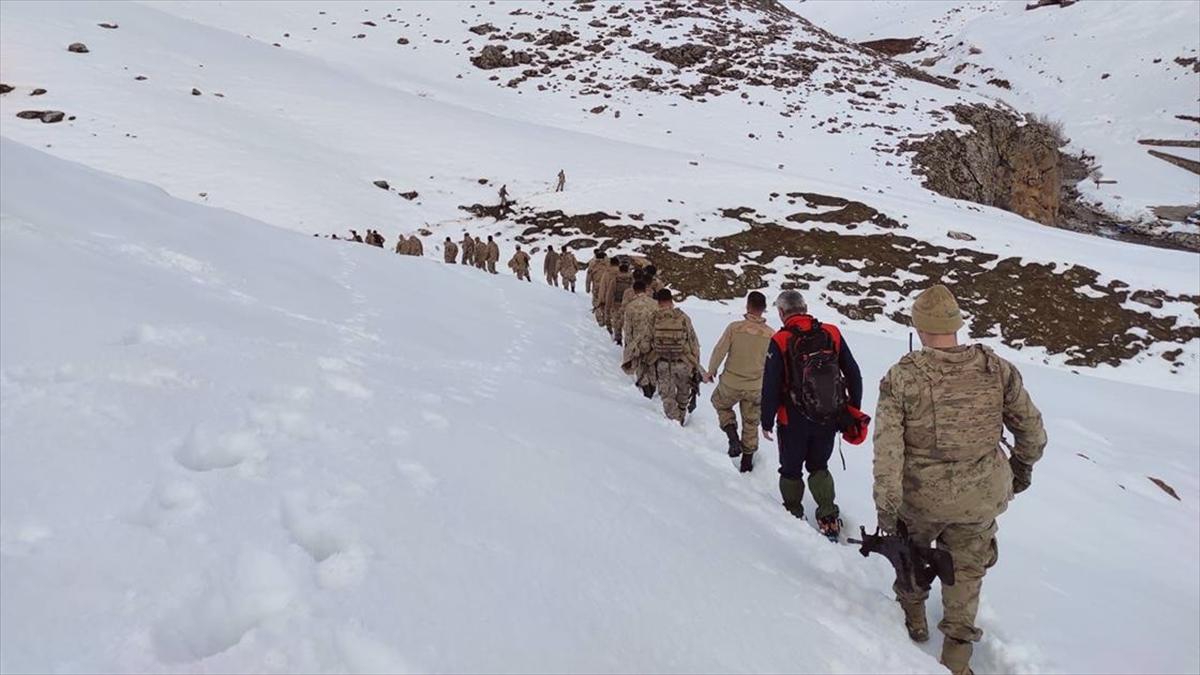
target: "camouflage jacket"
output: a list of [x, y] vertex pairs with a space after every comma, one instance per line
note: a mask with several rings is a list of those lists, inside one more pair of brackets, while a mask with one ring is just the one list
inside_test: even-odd
[[423, 245], [420, 239], [414, 235], [409, 238], [408, 249], [408, 255], [423, 256]]
[[969, 523], [988, 522], [1004, 511], [1012, 495], [1012, 472], [1000, 444], [1005, 427], [1015, 436], [1013, 455], [1029, 466], [1039, 460], [1047, 442], [1041, 415], [1025, 389], [1018, 369], [982, 345], [971, 345], [942, 350], [926, 348], [903, 357], [881, 380], [874, 436], [874, 499], [879, 513], [899, 517], [909, 522]]
[[585, 282], [585, 291], [594, 294], [598, 292], [598, 285], [600, 278], [600, 273], [606, 268], [608, 264], [606, 259], [594, 258], [588, 262], [586, 267]]
[[451, 263], [455, 262], [458, 255], [458, 246], [452, 241], [447, 240], [444, 244], [444, 262]]
[[645, 293], [634, 295], [625, 305], [623, 312], [623, 351], [622, 368], [628, 372], [632, 372], [634, 363], [640, 358], [646, 357], [651, 350], [649, 327], [651, 317], [657, 309], [657, 303]]
[[493, 240], [486, 245], [486, 256], [485, 260], [492, 263], [498, 262], [500, 257], [500, 252], [498, 244]]
[[558, 271], [559, 260], [560, 254], [554, 251], [550, 250], [546, 252], [544, 260], [543, 271], [547, 275], [552, 274], [556, 274]]
[[529, 269], [530, 259], [529, 255], [523, 251], [517, 251], [509, 261], [508, 266], [515, 271], [526, 271]]
[[558, 266], [558, 270], [561, 275], [574, 279], [578, 272], [578, 268], [577, 261], [573, 253], [566, 251], [559, 255]]

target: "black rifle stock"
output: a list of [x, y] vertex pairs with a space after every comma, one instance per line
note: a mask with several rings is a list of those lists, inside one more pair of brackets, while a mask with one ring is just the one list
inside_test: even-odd
[[953, 585], [955, 581], [954, 566], [951, 554], [947, 551], [919, 545], [912, 541], [904, 523], [899, 521], [896, 534], [880, 534], [877, 529], [875, 535], [867, 534], [864, 527], [860, 526], [861, 540], [847, 539], [848, 543], [860, 544], [860, 554], [865, 557], [873, 553], [881, 554], [891, 563], [896, 572], [897, 584], [903, 590], [912, 591], [929, 588], [934, 578], [939, 578], [944, 585]]

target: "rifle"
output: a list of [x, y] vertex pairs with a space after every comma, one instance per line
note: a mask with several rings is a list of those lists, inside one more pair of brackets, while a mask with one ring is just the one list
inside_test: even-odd
[[902, 589], [910, 592], [919, 589], [929, 589], [934, 578], [939, 578], [944, 585], [953, 585], [955, 581], [954, 563], [951, 554], [947, 551], [919, 545], [911, 540], [906, 524], [899, 520], [896, 534], [881, 535], [877, 529], [874, 535], [867, 534], [864, 527], [860, 526], [861, 540], [847, 539], [847, 543], [860, 544], [860, 552], [863, 557], [868, 557], [870, 553], [877, 553], [887, 558], [896, 571], [897, 585]]
[[702, 381], [702, 378], [699, 370], [694, 370], [691, 379], [691, 389], [688, 410], [689, 413], [694, 412], [700, 392], [700, 385]]

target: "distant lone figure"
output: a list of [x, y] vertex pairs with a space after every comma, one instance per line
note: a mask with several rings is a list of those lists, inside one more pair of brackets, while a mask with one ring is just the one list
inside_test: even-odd
[[509, 206], [509, 200], [506, 185], [502, 185], [499, 192], [500, 205], [501, 209], [507, 209]]
[[556, 187], [555, 192], [560, 192], [564, 191], [565, 185], [565, 173], [561, 168], [557, 175], [557, 183]]

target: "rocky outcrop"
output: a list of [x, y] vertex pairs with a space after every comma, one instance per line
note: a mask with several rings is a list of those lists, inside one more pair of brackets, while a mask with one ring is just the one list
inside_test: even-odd
[[924, 139], [907, 145], [906, 149], [916, 151], [913, 162], [918, 173], [925, 177], [924, 186], [948, 197], [999, 207], [1044, 224], [1059, 225], [1063, 194], [1063, 161], [1059, 149], [1063, 143], [1061, 135], [1052, 125], [1019, 117], [1014, 113], [981, 105], [960, 105], [949, 108], [958, 121], [974, 129], [963, 134], [948, 130], [938, 132]]
[[89, 49], [87, 47], [84, 43], [77, 42], [70, 44], [67, 48], [69, 52], [76, 53], [89, 53]]
[[57, 123], [62, 121], [65, 117], [65, 113], [61, 111], [49, 110], [27, 110], [16, 113], [16, 117], [23, 119], [37, 119], [47, 124]]
[[515, 50], [509, 51], [506, 45], [486, 45], [479, 55], [471, 59], [472, 63], [478, 68], [485, 70], [531, 64], [534, 58], [527, 52]]

